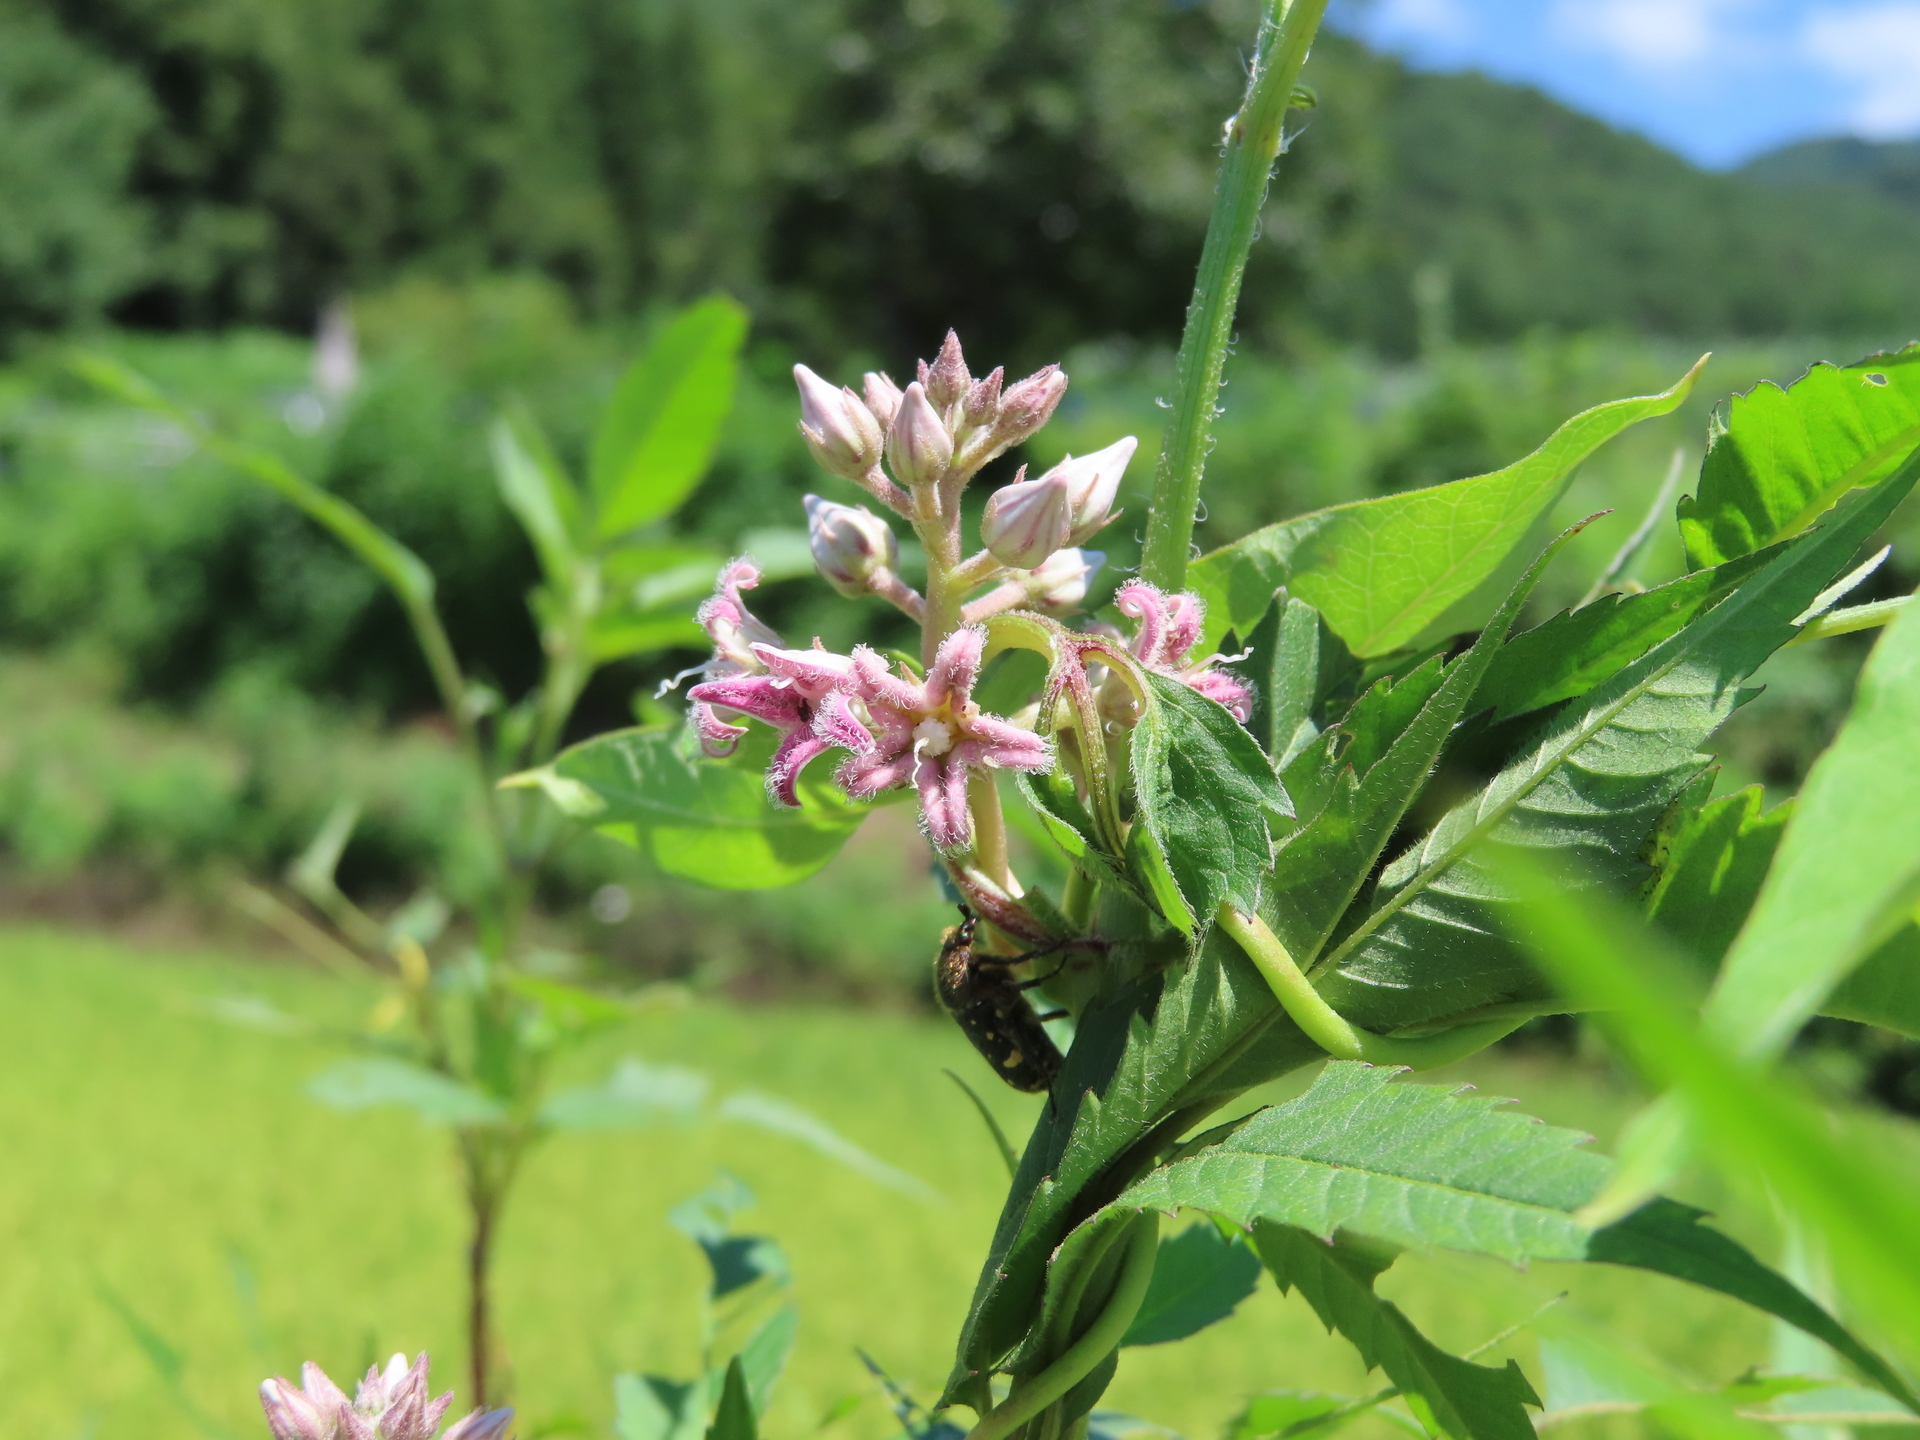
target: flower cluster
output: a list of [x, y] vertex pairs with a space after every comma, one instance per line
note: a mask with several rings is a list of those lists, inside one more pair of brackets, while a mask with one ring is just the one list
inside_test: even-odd
[[[260, 1399], [274, 1440], [431, 1440], [453, 1398], [452, 1392], [429, 1398], [428, 1357], [423, 1352], [410, 1367], [404, 1355], [395, 1354], [384, 1370], [370, 1368], [351, 1402], [318, 1366], [310, 1362], [304, 1365], [299, 1389], [279, 1376], [261, 1383]], [[513, 1418], [512, 1409], [475, 1410], [451, 1426], [439, 1440], [501, 1440]]]
[[[866, 507], [806, 496], [809, 536], [817, 570], [839, 595], [883, 598], [920, 624], [923, 673], [861, 645], [845, 656], [822, 648], [792, 648], [747, 609], [741, 593], [757, 586], [761, 572], [745, 557], [728, 563], [698, 616], [714, 647], [702, 681], [689, 692], [692, 723], [709, 755], [729, 754], [747, 729], [735, 719], [759, 719], [782, 736], [765, 776], [774, 803], [797, 806], [803, 768], [830, 749], [846, 752], [834, 778], [855, 799], [912, 784], [929, 839], [945, 855], [963, 854], [975, 844], [973, 775], [996, 770], [1046, 770], [1054, 763], [1051, 746], [1032, 725], [985, 713], [972, 694], [988, 647], [987, 622], [1015, 608], [1057, 619], [1078, 610], [1104, 557], [1080, 547], [1117, 516], [1113, 507], [1137, 442], [1132, 436], [1028, 478], [1024, 467], [985, 502], [979, 552], [963, 556], [960, 499], [980, 468], [1044, 426], [1066, 389], [1067, 376], [1053, 365], [1009, 386], [998, 368], [981, 380], [970, 376], [957, 338], [950, 332], [938, 356], [903, 390], [884, 374], [866, 374], [862, 392], [834, 387], [803, 365], [794, 367], [801, 400], [800, 433], [825, 471], [855, 484], [911, 525], [927, 557], [925, 594], [900, 576], [901, 548], [887, 520]], [[1252, 702], [1241, 682], [1190, 657], [1203, 629], [1200, 601], [1137, 582], [1121, 587], [1116, 606], [1139, 623], [1129, 651], [1142, 667], [1177, 679], [1247, 720]], [[1137, 717], [1117, 696], [1102, 708], [1122, 727]]]

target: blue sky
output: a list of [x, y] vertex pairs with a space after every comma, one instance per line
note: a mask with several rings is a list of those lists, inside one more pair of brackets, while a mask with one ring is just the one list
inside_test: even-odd
[[1573, 106], [1644, 134], [1707, 166], [1729, 166], [1793, 140], [1846, 133], [1881, 139], [1920, 136], [1920, 0], [1334, 0], [1335, 23], [1427, 69], [1472, 69], [1536, 86]]

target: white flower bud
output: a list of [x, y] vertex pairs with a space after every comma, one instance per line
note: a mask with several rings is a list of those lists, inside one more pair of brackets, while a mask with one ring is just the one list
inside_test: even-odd
[[285, 1380], [276, 1378], [262, 1382], [260, 1389], [260, 1399], [274, 1440], [332, 1440], [335, 1428], [335, 1410], [296, 1389]]
[[1068, 543], [1078, 545], [1090, 538], [1113, 519], [1112, 506], [1128, 464], [1137, 447], [1137, 438], [1129, 436], [1093, 454], [1077, 458], [1068, 456], [1041, 478], [1061, 477], [1067, 489], [1070, 515]]
[[994, 558], [1015, 569], [1031, 569], [1040, 565], [1066, 544], [1070, 528], [1070, 490], [1067, 480], [1056, 472], [1031, 481], [1019, 478], [997, 491], [988, 499], [981, 529], [983, 541]]
[[944, 473], [953, 456], [952, 439], [939, 413], [929, 401], [923, 386], [917, 381], [907, 387], [886, 439], [886, 451], [896, 479], [910, 489], [933, 483]]
[[1058, 551], [1027, 575], [1028, 604], [1049, 615], [1063, 615], [1078, 609], [1085, 600], [1091, 580], [1104, 563], [1104, 552], [1067, 548]]
[[862, 379], [866, 405], [883, 430], [890, 428], [902, 400], [902, 391], [885, 372], [867, 372]]
[[811, 550], [818, 572], [840, 595], [854, 599], [869, 592], [869, 581], [877, 570], [898, 568], [898, 543], [886, 522], [863, 507], [846, 506], [810, 494], [805, 497]]
[[880, 423], [852, 389], [834, 387], [804, 365], [795, 365], [793, 373], [801, 396], [802, 418], [798, 427], [818, 463], [827, 471], [842, 478], [859, 481], [881, 460], [884, 438]]
[[994, 430], [995, 436], [1002, 446], [1010, 446], [1027, 438], [1046, 424], [1067, 387], [1068, 378], [1058, 365], [1050, 365], [1005, 389], [1000, 398], [999, 411]]

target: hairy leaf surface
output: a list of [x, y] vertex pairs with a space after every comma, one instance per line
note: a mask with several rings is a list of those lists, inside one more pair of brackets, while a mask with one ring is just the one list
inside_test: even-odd
[[1697, 495], [1679, 502], [1680, 530], [1694, 566], [1718, 564], [1801, 532], [1850, 490], [1887, 477], [1920, 443], [1920, 344], [1892, 354], [1877, 355], [1845, 367], [1819, 363], [1787, 388], [1765, 381], [1716, 412]]
[[1131, 742], [1139, 824], [1159, 846], [1193, 920], [1204, 927], [1223, 901], [1251, 910], [1270, 864], [1274, 832], [1292, 815], [1292, 807], [1257, 743], [1225, 708], [1181, 682], [1149, 671], [1144, 674], [1151, 693]]
[[1345, 1016], [1370, 1029], [1391, 1029], [1502, 1001], [1543, 999], [1548, 992], [1497, 916], [1515, 904], [1489, 860], [1505, 847], [1523, 847], [1550, 857], [1568, 881], [1630, 892], [1646, 872], [1640, 856], [1663, 811], [1707, 761], [1697, 750], [1736, 707], [1740, 683], [1795, 631], [1795, 620], [1913, 485], [1913, 472], [1849, 499], [1829, 522], [1787, 547], [1723, 602], [1551, 720], [1535, 743], [1473, 797], [1452, 809], [1423, 841], [1386, 867], [1366, 916], [1328, 953], [1321, 991]]
[[[1698, 364], [1671, 389], [1658, 395], [1615, 401], [1595, 407], [1565, 422], [1535, 452], [1503, 470], [1424, 489], [1336, 506], [1267, 527], [1197, 561], [1188, 582], [1210, 601], [1210, 617], [1219, 629], [1252, 627], [1280, 586], [1316, 607], [1357, 656], [1372, 657], [1404, 647], [1447, 617], [1457, 632], [1478, 627], [1525, 565], [1523, 543], [1564, 491], [1576, 466], [1604, 443], [1640, 420], [1668, 413], [1682, 402], [1700, 371]], [[1476, 615], [1465, 604], [1486, 586], [1489, 595]], [[1521, 563], [1505, 568], [1517, 550]]]

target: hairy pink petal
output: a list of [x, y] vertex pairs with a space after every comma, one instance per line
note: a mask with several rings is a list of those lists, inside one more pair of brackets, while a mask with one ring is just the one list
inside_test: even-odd
[[814, 698], [852, 684], [854, 680], [854, 663], [851, 658], [820, 649], [793, 650], [755, 644], [753, 654], [774, 675], [793, 682], [807, 698]]
[[1186, 591], [1165, 598], [1167, 629], [1162, 641], [1165, 664], [1180, 665], [1199, 642], [1204, 626], [1204, 607], [1196, 597]]
[[923, 704], [930, 710], [949, 703], [956, 713], [971, 703], [971, 692], [977, 677], [986, 641], [986, 632], [982, 626], [967, 626], [956, 630], [942, 641], [925, 683]]
[[841, 767], [835, 778], [852, 799], [867, 799], [905, 784], [913, 777], [916, 761], [910, 747], [851, 757]]
[[721, 719], [711, 705], [695, 700], [689, 707], [688, 713], [690, 722], [700, 738], [703, 753], [712, 758], [724, 758], [732, 754], [739, 742], [748, 732], [747, 727], [731, 724]]
[[1132, 653], [1146, 665], [1161, 666], [1170, 663], [1163, 657], [1163, 644], [1167, 627], [1167, 612], [1166, 597], [1154, 586], [1137, 580], [1120, 587], [1113, 601], [1122, 614], [1137, 619], [1139, 623], [1130, 646]]
[[835, 691], [822, 699], [816, 708], [812, 728], [816, 737], [829, 745], [847, 749], [857, 754], [868, 753], [874, 749], [875, 741], [871, 732], [854, 711], [849, 698], [844, 692]]
[[786, 731], [806, 725], [808, 718], [804, 701], [793, 685], [770, 675], [728, 676], [691, 687], [688, 693], [689, 700], [740, 712]]
[[805, 730], [796, 730], [786, 736], [770, 762], [765, 777], [767, 792], [777, 805], [787, 808], [799, 808], [800, 804], [796, 788], [801, 772], [810, 761], [832, 747]]
[[907, 713], [932, 707], [926, 704], [924, 686], [894, 674], [883, 657], [869, 647], [862, 645], [855, 648], [851, 657], [856, 678], [856, 691], [870, 705], [888, 706]]
[[972, 842], [972, 824], [967, 802], [967, 765], [951, 762], [949, 757], [922, 757], [914, 777], [920, 794], [922, 813], [930, 840], [942, 852], [965, 850]]

